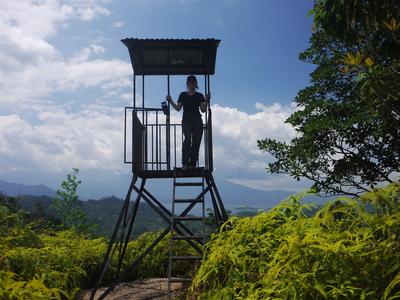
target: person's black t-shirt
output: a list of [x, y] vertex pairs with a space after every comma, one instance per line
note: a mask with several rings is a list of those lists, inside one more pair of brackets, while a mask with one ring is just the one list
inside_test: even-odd
[[191, 95], [190, 96], [187, 92], [183, 92], [179, 95], [178, 102], [178, 103], [182, 103], [183, 109], [183, 120], [192, 119], [196, 118], [201, 117], [200, 110], [199, 112], [200, 103], [205, 101], [204, 98], [203, 94], [196, 92], [195, 94]]

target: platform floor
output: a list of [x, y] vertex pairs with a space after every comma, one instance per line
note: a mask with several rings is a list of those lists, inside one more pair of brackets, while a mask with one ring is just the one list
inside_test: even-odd
[[189, 169], [184, 169], [176, 167], [174, 170], [145, 170], [138, 173], [137, 174], [139, 177], [144, 178], [174, 178], [174, 171], [176, 171], [176, 177], [178, 178], [193, 177], [203, 177], [203, 173], [206, 177], [211, 174], [211, 170], [206, 170], [202, 167]]

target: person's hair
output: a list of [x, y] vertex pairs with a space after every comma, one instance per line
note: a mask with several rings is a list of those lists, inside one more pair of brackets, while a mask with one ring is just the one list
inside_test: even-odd
[[196, 85], [195, 88], [198, 89], [197, 78], [193, 75], [189, 75], [187, 78], [186, 82], [187, 86], [189, 82], [195, 82]]

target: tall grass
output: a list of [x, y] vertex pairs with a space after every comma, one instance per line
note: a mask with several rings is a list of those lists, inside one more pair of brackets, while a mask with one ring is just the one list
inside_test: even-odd
[[339, 198], [329, 202], [310, 217], [305, 214], [313, 206], [301, 203], [301, 197], [292, 196], [270, 211], [251, 218], [230, 218], [207, 245], [206, 256], [191, 287], [191, 294], [201, 299], [385, 299], [400, 299], [400, 185], [396, 183], [363, 195], [359, 199]]

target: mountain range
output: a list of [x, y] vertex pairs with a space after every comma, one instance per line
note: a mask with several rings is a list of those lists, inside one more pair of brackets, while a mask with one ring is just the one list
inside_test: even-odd
[[[255, 214], [262, 210], [268, 210], [293, 193], [288, 191], [264, 191], [251, 189], [222, 180], [222, 184], [217, 181], [217, 185], [225, 206], [233, 214], [240, 216], [250, 216]], [[21, 206], [32, 213], [44, 213], [57, 217], [56, 212], [51, 208], [52, 198], [57, 194], [54, 190], [42, 184], [36, 185], [27, 185], [0, 180], [0, 192], [9, 196], [19, 197]], [[99, 224], [96, 230], [96, 235], [110, 236], [123, 204], [123, 199], [113, 196], [96, 199], [85, 199], [79, 202], [89, 221]], [[167, 225], [155, 211], [142, 199], [133, 230], [133, 237], [147, 231], [156, 231], [162, 229]], [[164, 181], [152, 182], [146, 187], [167, 208], [171, 207], [171, 197], [172, 191], [171, 182], [163, 180]], [[306, 201], [316, 202], [320, 205], [325, 199], [314, 196], [307, 196]], [[191, 214], [201, 214], [201, 207], [199, 206], [191, 210]], [[206, 197], [206, 206], [211, 207], [210, 195]], [[132, 195], [131, 202], [136, 198]]]
[[[246, 206], [255, 209], [267, 210], [275, 206], [294, 192], [283, 190], [274, 190], [270, 191], [258, 190], [232, 183], [226, 180], [221, 179], [216, 181], [220, 194], [226, 208], [234, 213], [241, 211], [240, 207]], [[26, 195], [54, 197], [57, 192], [43, 184], [33, 185], [28, 185], [0, 180], [0, 192], [7, 195], [12, 196]], [[145, 187], [159, 200], [168, 207], [170, 206], [172, 194], [172, 180], [149, 180]], [[307, 201], [315, 201], [320, 203], [326, 200], [314, 196], [310, 196]], [[129, 185], [126, 183], [124, 190], [119, 194], [122, 195], [127, 192]], [[95, 198], [99, 199], [110, 198], [106, 194]], [[81, 200], [86, 201], [94, 197], [80, 197]], [[81, 186], [78, 187], [78, 194], [81, 195]], [[89, 187], [87, 186], [82, 188], [86, 193]], [[96, 185], [91, 188], [101, 188], [101, 186]], [[124, 198], [118, 195], [116, 198]]]
[[50, 188], [42, 184], [36, 185], [26, 185], [17, 183], [13, 183], [2, 180], [0, 180], [0, 192], [9, 196], [29, 195], [38, 196], [45, 196], [52, 197], [56, 195], [56, 192]]

